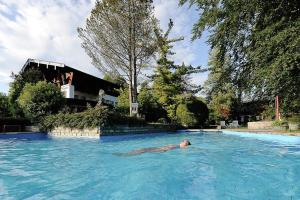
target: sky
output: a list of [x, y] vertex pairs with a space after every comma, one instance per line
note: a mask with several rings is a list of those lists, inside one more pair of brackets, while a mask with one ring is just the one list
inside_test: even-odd
[[[81, 47], [81, 42], [77, 32], [77, 27], [84, 27], [86, 19], [94, 5], [96, 0], [0, 0], [0, 92], [8, 93], [9, 84], [12, 80], [10, 77], [11, 72], [18, 73], [28, 58], [39, 59], [63, 63], [69, 66], [101, 78], [103, 74], [91, 64], [91, 60]], [[205, 32], [202, 38], [192, 42], [191, 39], [191, 30], [198, 17], [197, 11], [187, 5], [180, 7], [178, 5], [179, 0], [154, 0], [154, 14], [159, 21], [162, 28], [166, 30], [170, 17], [174, 22], [174, 26], [170, 38], [184, 36], [185, 40], [175, 44], [173, 51], [177, 53], [173, 57], [176, 63], [192, 64], [194, 66], [207, 66], [209, 51], [209, 47], [206, 43], [207, 35]], [[203, 73], [192, 76], [192, 81], [197, 84], [202, 84], [207, 78], [207, 73]]]

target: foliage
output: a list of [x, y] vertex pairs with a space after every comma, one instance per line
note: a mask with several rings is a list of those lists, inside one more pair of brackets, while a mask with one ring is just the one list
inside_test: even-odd
[[[157, 101], [157, 99], [153, 96], [151, 88], [144, 84], [142, 84], [138, 97], [139, 106], [139, 110], [140, 114], [145, 116], [146, 121], [156, 121], [160, 118], [162, 117], [166, 117], [166, 116], [165, 112]], [[123, 114], [128, 115], [129, 113], [129, 104], [128, 97], [129, 99], [128, 90], [128, 86], [124, 85], [126, 86], [118, 90], [120, 95], [118, 97], [118, 102], [116, 107], [116, 111]], [[155, 112], [152, 111], [155, 110]]]
[[201, 98], [192, 96], [186, 100], [186, 102], [187, 106], [190, 111], [190, 112], [194, 113], [195, 116], [197, 120], [197, 125], [203, 126], [206, 121], [207, 121], [209, 114], [209, 110], [206, 104]]
[[120, 76], [118, 75], [113, 75], [105, 74], [103, 78], [103, 80], [105, 80], [116, 84], [122, 87], [124, 87], [126, 84], [126, 80]]
[[116, 112], [110, 112], [108, 116], [108, 119], [106, 125], [111, 126], [119, 125], [134, 126], [139, 126], [146, 125], [147, 123], [146, 121], [142, 119], [135, 116], [131, 116]]
[[44, 118], [41, 122], [40, 125], [43, 130], [47, 130], [47, 131], [51, 130], [55, 127], [59, 127], [59, 126], [71, 128], [76, 128], [80, 129], [87, 128], [91, 128], [102, 127], [105, 123], [107, 120], [108, 115], [108, 111], [107, 107], [97, 104], [94, 108], [90, 106], [88, 106], [88, 107], [85, 111], [77, 113], [60, 113], [53, 115], [49, 115]]
[[167, 115], [165, 111], [162, 107], [158, 102], [158, 98], [154, 97], [152, 89], [148, 85], [146, 82], [141, 85], [141, 88], [138, 95], [139, 109], [139, 113], [143, 115], [144, 115], [146, 121], [156, 122], [158, 119], [168, 117], [165, 115]]
[[300, 124], [300, 115], [295, 115], [293, 116], [288, 118], [288, 122], [295, 123], [296, 123]]
[[118, 89], [119, 95], [117, 98], [117, 103], [116, 110], [121, 113], [125, 114], [129, 114], [129, 109], [130, 107], [128, 99], [129, 99], [128, 88], [128, 86], [124, 86], [123, 88]]
[[145, 120], [135, 117], [133, 117], [116, 112], [109, 112], [108, 108], [99, 104], [97, 104], [94, 108], [90, 106], [85, 111], [77, 113], [60, 113], [53, 115], [49, 115], [45, 117], [43, 121], [41, 121], [40, 125], [43, 130], [49, 131], [56, 127], [62, 127], [82, 129], [85, 128], [95, 128], [99, 127], [120, 125], [135, 126], [139, 125], [139, 126], [147, 124]]
[[54, 85], [50, 83], [48, 83], [44, 81], [41, 81], [36, 84], [27, 83], [22, 91], [22, 92], [18, 99], [18, 102], [20, 106], [24, 111], [25, 115], [31, 119], [32, 121], [37, 122], [41, 120], [41, 118], [48, 114], [57, 113], [64, 103], [64, 98], [62, 94], [59, 89]]
[[100, 69], [103, 73], [109, 74], [113, 73], [125, 78], [128, 85], [130, 105], [137, 100], [137, 81], [138, 75], [143, 68], [147, 65], [155, 50], [153, 43], [153, 26], [156, 21], [153, 15], [153, 11], [152, 0], [135, 0], [125, 1], [104, 0], [100, 1], [96, 1], [96, 5], [91, 12], [91, 16], [87, 19], [85, 28], [78, 28], [79, 36], [83, 41], [82, 45], [83, 47], [91, 58], [95, 66]]
[[264, 120], [271, 120], [275, 118], [275, 106], [271, 104], [272, 105], [270, 105], [265, 106], [265, 108], [263, 112], [262, 111], [261, 115]]
[[178, 105], [176, 112], [178, 123], [186, 127], [196, 127], [203, 126], [207, 119], [208, 119], [209, 111], [205, 103], [197, 98], [193, 96], [189, 96], [191, 97], [186, 98], [184, 102]]
[[180, 104], [177, 106], [176, 113], [177, 119], [180, 124], [186, 127], [193, 127], [197, 125], [198, 123], [198, 122], [194, 114], [195, 113], [190, 112], [186, 104]]
[[214, 118], [210, 120], [218, 120], [216, 121], [223, 120], [228, 120], [231, 115], [232, 111], [232, 109], [235, 97], [234, 93], [232, 91], [228, 90], [226, 93], [225, 91], [223, 92], [213, 93], [211, 97], [211, 100], [209, 104], [209, 108], [210, 108], [212, 112], [211, 117]]
[[287, 125], [287, 121], [283, 120], [277, 120], [273, 122], [272, 125], [273, 126], [286, 126]]
[[11, 113], [15, 116], [22, 116], [24, 115], [22, 111], [17, 102], [17, 100], [19, 97], [26, 83], [36, 83], [39, 81], [43, 80], [43, 76], [41, 72], [39, 70], [35, 69], [29, 69], [25, 71], [20, 73], [21, 74], [12, 74], [13, 82], [10, 83], [9, 93], [8, 98], [10, 106], [10, 109]]
[[299, 2], [296, 0], [287, 1], [277, 0], [268, 1], [260, 0], [247, 1], [247, 3], [241, 1], [219, 0], [215, 1], [205, 0], [201, 1], [187, 0], [180, 0], [181, 5], [189, 1], [191, 5], [195, 5], [200, 13], [198, 22], [194, 25], [193, 32], [193, 39], [199, 38], [204, 30], [209, 30], [211, 34], [208, 41], [212, 49], [213, 62], [211, 65], [211, 73], [214, 78], [214, 82], [211, 91], [216, 87], [221, 88], [227, 84], [232, 84], [235, 94], [238, 99], [247, 94], [248, 99], [259, 99], [272, 101], [276, 95], [280, 96], [285, 113], [294, 112], [299, 109], [300, 95], [300, 54], [299, 50], [300, 42], [300, 13]]
[[167, 113], [169, 119], [173, 122], [177, 122], [176, 111], [177, 106], [180, 102], [185, 96], [185, 94], [195, 94], [200, 90], [200, 86], [194, 85], [191, 84], [189, 75], [201, 71], [199, 66], [197, 69], [191, 66], [187, 66], [183, 63], [182, 65], [177, 65], [172, 61], [168, 59], [168, 56], [174, 54], [171, 50], [172, 46], [171, 44], [178, 41], [183, 40], [183, 38], [173, 39], [168, 38], [170, 32], [173, 26], [173, 23], [170, 19], [169, 27], [166, 33], [162, 33], [160, 29], [156, 28], [155, 32], [159, 51], [159, 57], [153, 78], [153, 94], [159, 103]]
[[0, 93], [0, 117], [6, 117], [10, 116], [9, 103], [8, 96], [7, 98], [6, 94], [2, 93]]

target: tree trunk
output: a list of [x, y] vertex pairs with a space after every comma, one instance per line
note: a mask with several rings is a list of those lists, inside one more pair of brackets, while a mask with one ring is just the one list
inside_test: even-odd
[[133, 37], [132, 39], [133, 33], [132, 35], [133, 30], [132, 9], [132, 1], [127, 2], [129, 3], [129, 74], [129, 102], [130, 116], [133, 116], [132, 109], [132, 103], [134, 102], [133, 84], [133, 66], [134, 64], [133, 59], [134, 61], [133, 52]]
[[[130, 80], [129, 87], [128, 86], [129, 89], [129, 93], [128, 91], [129, 100], [128, 98], [129, 102], [130, 116], [132, 116], [133, 115], [132, 110], [132, 80]], [[132, 79], [131, 77], [130, 79]]]
[[[132, 99], [134, 103], [137, 103], [137, 63], [136, 46], [136, 22], [135, 17], [137, 16], [133, 16], [132, 23], [132, 46], [133, 64], [133, 97]], [[138, 110], [136, 110], [136, 114], [138, 115]], [[132, 9], [135, 9], [135, 5], [134, 8]], [[134, 12], [136, 12], [135, 10]]]

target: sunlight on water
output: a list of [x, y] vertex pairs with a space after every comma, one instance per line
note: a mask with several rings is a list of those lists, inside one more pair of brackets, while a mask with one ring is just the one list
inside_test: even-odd
[[[0, 199], [151, 199], [270, 199], [300, 199], [300, 143], [288, 141], [270, 137], [266, 140], [250, 136], [244, 137], [226, 134], [214, 134], [184, 133], [177, 134], [164, 134], [145, 136], [136, 136], [110, 137], [104, 138], [100, 141], [95, 139], [42, 139], [36, 140], [4, 139], [0, 140]], [[125, 157], [116, 156], [115, 153], [122, 153], [141, 148], [162, 146], [169, 144], [177, 144], [184, 138], [189, 139], [193, 145], [186, 149], [178, 149], [162, 153], [148, 153], [137, 156]]]

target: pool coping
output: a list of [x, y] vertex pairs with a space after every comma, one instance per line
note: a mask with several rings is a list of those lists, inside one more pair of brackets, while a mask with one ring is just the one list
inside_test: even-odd
[[203, 131], [209, 133], [221, 133], [224, 131], [228, 131], [244, 133], [264, 134], [278, 135], [289, 136], [300, 136], [300, 132], [288, 132], [284, 131], [266, 130], [268, 129], [263, 130], [259, 129], [255, 130], [251, 129], [182, 129], [184, 130], [179, 130], [177, 131], [194, 132]]

